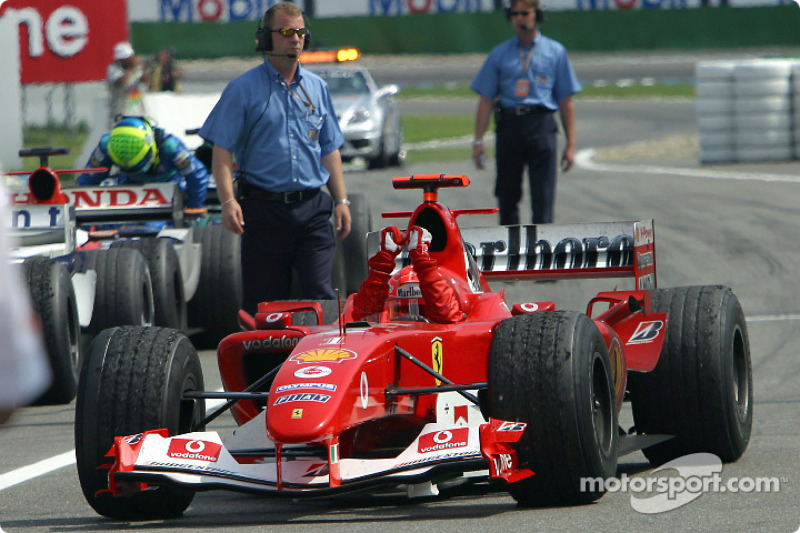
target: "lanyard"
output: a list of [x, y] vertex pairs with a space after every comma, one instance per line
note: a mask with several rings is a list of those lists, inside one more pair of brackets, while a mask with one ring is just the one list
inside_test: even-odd
[[521, 47], [519, 50], [519, 54], [520, 60], [522, 67], [522, 75], [527, 78], [528, 71], [532, 58], [533, 51], [533, 47], [532, 47], [527, 53], [527, 55], [523, 56], [523, 51]]
[[290, 93], [299, 100], [307, 107], [310, 109], [312, 114], [316, 113], [316, 108], [313, 103], [311, 98], [301, 83], [297, 82], [299, 87], [303, 93], [306, 99], [304, 99], [299, 95], [293, 89], [289, 88]]

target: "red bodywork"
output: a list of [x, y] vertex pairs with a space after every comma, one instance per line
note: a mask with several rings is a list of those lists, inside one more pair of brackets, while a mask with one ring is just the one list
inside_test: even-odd
[[[446, 276], [467, 292], [462, 295], [466, 319], [453, 325], [410, 321], [391, 322], [385, 309], [378, 322], [354, 322], [352, 296], [343, 304], [338, 322], [324, 325], [322, 308], [318, 302], [264, 302], [254, 317], [240, 311], [240, 321], [245, 331], [227, 336], [218, 346], [218, 361], [224, 388], [230, 392], [243, 392], [267, 372], [276, 371], [266, 399], [262, 396], [239, 400], [231, 409], [238, 424], [259, 423], [265, 441], [250, 446], [267, 448], [275, 459], [274, 490], [302, 489], [298, 482], [288, 483], [286, 469], [299, 463], [284, 460], [285, 451], [300, 446], [320, 451], [317, 465], [310, 464], [309, 471], [324, 471], [324, 488], [337, 488], [354, 478], [339, 471], [344, 459], [383, 457], [390, 450], [412, 450], [418, 459], [384, 471], [369, 471], [359, 479], [393, 474], [425, 461], [426, 454], [448, 448], [458, 450], [480, 434], [480, 453], [456, 459], [482, 460], [479, 468], [465, 466], [462, 471], [488, 469], [491, 477], [513, 482], [533, 474], [518, 467], [511, 443], [518, 441], [526, 424], [491, 419], [472, 405], [440, 403], [447, 386], [464, 385], [459, 394], [486, 387], [491, 346], [497, 324], [516, 314], [554, 311], [554, 302], [506, 303], [503, 292], [493, 293], [486, 279], [541, 279], [597, 277], [634, 277], [635, 290], [602, 292], [590, 302], [587, 310], [605, 339], [614, 373], [617, 407], [621, 405], [628, 370], [649, 371], [656, 365], [666, 329], [666, 315], [652, 313], [649, 288], [655, 288], [655, 254], [651, 221], [602, 225], [537, 227], [527, 226], [460, 230], [456, 220], [459, 215], [492, 213], [490, 209], [452, 211], [437, 201], [437, 188], [469, 185], [466, 176], [425, 175], [394, 179], [395, 188], [423, 188], [425, 201], [412, 213], [387, 213], [385, 217], [409, 217], [408, 225], [425, 227], [432, 235], [430, 253]], [[117, 438], [115, 471], [134, 471], [132, 464], [121, 460], [131, 455], [123, 439]], [[235, 459], [240, 464], [261, 462], [256, 453]], [[315, 325], [296, 325], [301, 314], [313, 316]], [[405, 253], [396, 259], [398, 268], [408, 259]], [[587, 236], [578, 233], [588, 228], [600, 232]]]

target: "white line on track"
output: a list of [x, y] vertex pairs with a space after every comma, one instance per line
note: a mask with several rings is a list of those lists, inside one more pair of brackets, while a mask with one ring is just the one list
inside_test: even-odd
[[[24, 467], [19, 468], [5, 474], [0, 475], [0, 491], [4, 490], [27, 481], [40, 477], [65, 467], [70, 466], [76, 463], [75, 449], [69, 451]], [[206, 413], [208, 414], [225, 402], [222, 400], [212, 400], [207, 402]]]
[[0, 476], [0, 491], [4, 490], [34, 478], [41, 476], [70, 465], [75, 464], [75, 450], [73, 450], [9, 472]]
[[784, 314], [762, 315], [750, 316], [746, 317], [746, 322], [768, 322], [791, 321], [795, 321], [800, 320], [800, 314], [794, 313], [786, 313]]
[[667, 167], [651, 165], [637, 165], [602, 163], [594, 161], [596, 149], [586, 149], [578, 152], [575, 161], [576, 166], [588, 170], [604, 172], [671, 175], [695, 178], [728, 180], [773, 182], [800, 183], [800, 177], [784, 174], [774, 174], [755, 172], [715, 170], [698, 168]]

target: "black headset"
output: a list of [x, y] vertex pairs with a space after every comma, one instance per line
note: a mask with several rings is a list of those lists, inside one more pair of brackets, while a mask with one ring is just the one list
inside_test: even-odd
[[[536, 2], [537, 6], [534, 8], [536, 21], [536, 25], [546, 20], [545, 12], [543, 8], [539, 4], [539, 2]], [[511, 12], [512, 6], [519, 0], [510, 0], [509, 5], [504, 8], [506, 17], [509, 20], [511, 20]]]
[[[260, 18], [258, 27], [255, 33], [256, 45], [255, 51], [264, 52], [264, 53], [273, 51], [273, 43], [270, 28], [265, 28], [263, 25], [266, 20], [271, 17], [273, 11], [277, 5], [277, 4], [265, 12], [264, 16]], [[309, 49], [311, 38], [311, 32], [309, 31], [305, 36], [303, 48], [304, 51]], [[308, 29], [308, 24], [303, 13], [304, 25]]]

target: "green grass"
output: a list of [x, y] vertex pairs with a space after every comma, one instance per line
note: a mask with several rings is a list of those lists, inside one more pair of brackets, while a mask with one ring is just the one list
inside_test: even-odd
[[404, 139], [405, 143], [414, 143], [438, 139], [443, 139], [473, 134], [475, 119], [474, 115], [457, 114], [445, 115], [437, 115], [409, 114], [402, 114], [401, 120], [403, 127]]
[[623, 99], [630, 98], [694, 98], [696, 95], [696, 89], [695, 85], [687, 83], [679, 83], [675, 84], [663, 84], [647, 85], [635, 84], [625, 87], [620, 87], [611, 85], [603, 87], [596, 87], [594, 86], [584, 87], [583, 91], [576, 96], [576, 99], [603, 98]]
[[422, 97], [443, 97], [466, 98], [475, 98], [477, 101], [477, 94], [466, 85], [450, 84], [446, 85], [441, 85], [425, 87], [403, 87], [398, 94], [398, 98], [405, 99], [410, 99]]
[[[650, 85], [644, 85], [640, 83], [634, 83], [629, 86], [623, 86], [611, 85], [599, 87], [593, 86], [585, 86], [582, 91], [575, 96], [576, 99], [595, 98], [613, 98], [617, 99], [632, 98], [695, 98], [695, 85], [688, 83], [677, 83], [673, 84], [657, 83]], [[404, 87], [398, 95], [398, 98], [409, 100], [416, 98], [427, 97], [454, 98], [477, 98], [476, 94], [465, 85], [450, 85], [433, 86], [424, 88], [414, 87]]]
[[[50, 147], [58, 148], [65, 147], [69, 149], [69, 154], [51, 157], [49, 161], [49, 167], [56, 169], [74, 168], [85, 165], [85, 161], [77, 161], [88, 135], [88, 130], [85, 125], [81, 125], [73, 132], [62, 127], [54, 126], [49, 128], [43, 127], [28, 127], [23, 130], [23, 148]], [[38, 157], [23, 158], [23, 170], [32, 171], [40, 166]]]

